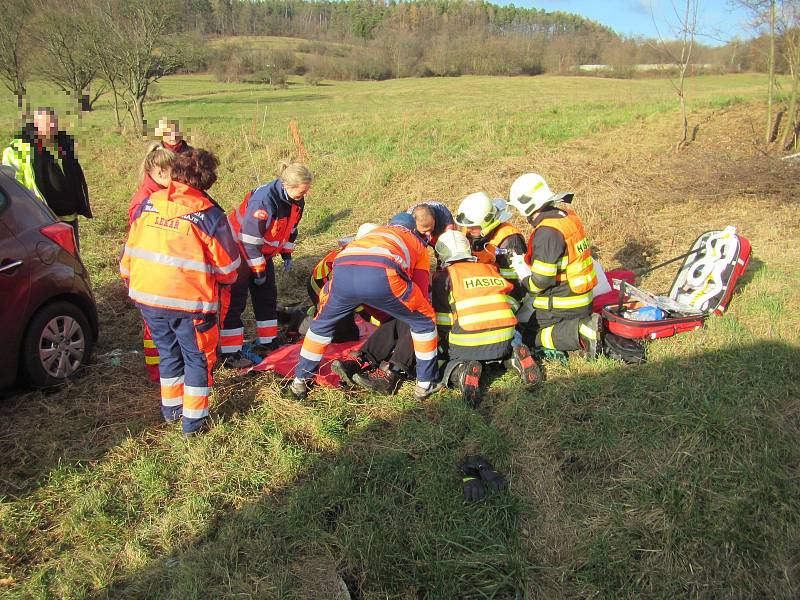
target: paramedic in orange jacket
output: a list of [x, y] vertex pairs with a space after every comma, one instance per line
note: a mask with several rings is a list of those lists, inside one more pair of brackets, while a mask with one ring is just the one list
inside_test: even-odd
[[436, 245], [436, 253], [441, 267], [433, 276], [432, 297], [440, 339], [440, 349], [449, 359], [444, 370], [442, 381], [460, 389], [464, 399], [469, 405], [476, 406], [481, 400], [480, 385], [482, 362], [503, 361], [506, 367], [518, 373], [526, 385], [537, 384], [541, 379], [541, 372], [516, 329], [517, 321], [514, 311], [517, 304], [510, 295], [514, 286], [501, 275], [496, 264], [478, 262], [465, 235], [458, 231], [448, 231], [441, 235]]
[[297, 226], [303, 214], [305, 196], [311, 188], [313, 174], [301, 163], [283, 163], [279, 178], [248, 193], [238, 208], [228, 215], [234, 236], [238, 240], [243, 261], [237, 281], [231, 288], [230, 301], [221, 332], [221, 359], [227, 367], [238, 368], [251, 366], [252, 362], [241, 354], [245, 333], [241, 317], [249, 294], [256, 320], [257, 345], [254, 349], [256, 354], [265, 355], [277, 346], [277, 290], [273, 257], [279, 254], [283, 261], [283, 271], [288, 272], [291, 268], [294, 243], [298, 233]]
[[437, 378], [437, 339], [433, 310], [428, 298], [430, 264], [425, 242], [416, 231], [413, 217], [407, 213], [400, 213], [391, 219], [388, 226], [380, 227], [347, 245], [334, 260], [333, 275], [322, 291], [319, 311], [306, 334], [290, 391], [298, 399], [306, 396], [308, 383], [317, 369], [327, 347], [331, 342], [336, 323], [362, 303], [409, 324], [416, 358], [417, 385], [414, 393], [419, 399], [429, 395]]
[[[319, 304], [321, 291], [332, 276], [333, 264], [335, 259], [348, 243], [365, 235], [379, 226], [373, 223], [363, 223], [354, 237], [343, 238], [339, 240], [339, 245], [322, 258], [314, 267], [307, 283], [307, 291], [309, 298], [313, 304], [314, 315]], [[333, 343], [352, 341], [357, 341], [361, 335], [355, 320], [355, 312], [360, 312], [364, 315], [364, 307], [358, 307], [354, 312], [341, 319], [336, 325], [333, 337]], [[363, 318], [369, 321], [369, 314]]]
[[214, 363], [218, 338], [217, 314], [219, 309], [220, 286], [234, 282], [240, 262], [238, 247], [231, 233], [225, 213], [205, 192], [215, 181], [218, 162], [214, 155], [203, 150], [192, 149], [176, 158], [171, 171], [171, 181], [166, 189], [154, 192], [136, 210], [120, 264], [120, 274], [128, 283], [130, 296], [140, 310], [159, 352], [162, 414], [167, 422], [182, 419], [183, 434], [190, 435], [207, 427], [208, 403], [212, 383], [211, 372]]
[[563, 351], [582, 350], [588, 358], [594, 358], [598, 352], [600, 337], [600, 317], [592, 312], [593, 289], [597, 283], [588, 239], [582, 222], [573, 209], [566, 205], [556, 206], [557, 202], [572, 203], [573, 193], [554, 194], [541, 176], [532, 172], [519, 177], [511, 186], [509, 204], [521, 212], [533, 227], [525, 257], [515, 256], [511, 263], [528, 295], [524, 302], [531, 304], [534, 311], [536, 325], [535, 344], [538, 348]]

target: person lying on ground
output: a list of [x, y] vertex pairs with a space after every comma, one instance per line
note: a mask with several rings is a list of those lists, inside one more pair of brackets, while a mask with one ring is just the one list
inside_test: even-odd
[[415, 221], [415, 227], [418, 233], [424, 237], [429, 246], [433, 247], [441, 234], [446, 231], [455, 227], [453, 217], [449, 209], [443, 204], [432, 199], [412, 205], [407, 212], [413, 216]]

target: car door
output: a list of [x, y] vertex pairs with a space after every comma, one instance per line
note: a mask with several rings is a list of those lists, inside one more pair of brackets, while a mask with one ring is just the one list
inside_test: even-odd
[[0, 182], [0, 385], [7, 385], [15, 379], [17, 370], [19, 348], [29, 312], [30, 278], [32, 263], [30, 251], [13, 232], [25, 230], [14, 212], [10, 197]]

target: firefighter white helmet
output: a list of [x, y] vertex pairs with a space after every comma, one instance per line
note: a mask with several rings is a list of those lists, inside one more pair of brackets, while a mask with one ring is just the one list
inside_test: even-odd
[[500, 199], [493, 200], [484, 192], [476, 192], [465, 197], [460, 203], [455, 220], [456, 224], [462, 227], [481, 227], [481, 236], [486, 236], [501, 223], [510, 219], [511, 215], [504, 200]]
[[472, 255], [470, 243], [462, 232], [454, 230], [448, 230], [440, 235], [435, 246], [436, 253], [441, 263], [446, 264], [459, 260], [469, 259], [473, 261], [476, 260]]
[[559, 201], [571, 202], [574, 194], [567, 192], [554, 194], [542, 176], [535, 173], [527, 173], [517, 178], [512, 184], [509, 195], [509, 205], [517, 209], [523, 216], [527, 217], [544, 207]]

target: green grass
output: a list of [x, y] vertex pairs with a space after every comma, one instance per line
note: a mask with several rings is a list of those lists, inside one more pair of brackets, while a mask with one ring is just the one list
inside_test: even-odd
[[[0, 596], [12, 598], [332, 598], [338, 572], [357, 598], [797, 597], [800, 494], [797, 477], [800, 272], [784, 248], [799, 232], [789, 221], [780, 242], [761, 218], [773, 209], [769, 197], [747, 196], [754, 214], [739, 225], [749, 228], [758, 259], [727, 314], [710, 320], [706, 329], [650, 344], [648, 365], [625, 367], [608, 360], [545, 364], [548, 380], [538, 393], [524, 392], [509, 373], [495, 378], [479, 410], [468, 409], [452, 391], [418, 403], [407, 385], [393, 398], [317, 389], [305, 405], [284, 399], [280, 383], [267, 373], [244, 378], [222, 373], [211, 401], [216, 427], [205, 436], [187, 442], [176, 429], [159, 422], [157, 389], [145, 381], [140, 356], [125, 354], [117, 366], [101, 356], [114, 348], [139, 349], [139, 318], [125, 300], [116, 276], [116, 254], [125, 236], [127, 203], [134, 187], [141, 142], [114, 132], [110, 107], [102, 102], [95, 113], [65, 119], [78, 138], [97, 217], [82, 228], [84, 259], [92, 272], [103, 324], [98, 363], [86, 378], [57, 393], [21, 392], [4, 400], [0, 413]], [[436, 197], [451, 205], [480, 186], [500, 196], [521, 168], [539, 167], [545, 153], [590, 155], [604, 185], [584, 207], [614, 208], [633, 175], [618, 158], [579, 145], [609, 138], [622, 157], [629, 145], [653, 137], [649, 152], [660, 152], [676, 112], [674, 94], [664, 80], [617, 80], [582, 78], [466, 78], [334, 83], [273, 91], [257, 85], [219, 84], [204, 76], [167, 77], [159, 86], [164, 99], [148, 105], [148, 115], [180, 117], [195, 144], [213, 149], [221, 158], [220, 180], [211, 193], [227, 207], [236, 205], [250, 185], [270, 179], [278, 160], [293, 153], [287, 122], [297, 118], [318, 177], [301, 228], [297, 272], [278, 278], [283, 300], [303, 300], [304, 274], [337, 238], [367, 220], [382, 220], [419, 198]], [[690, 104], [699, 114], [743, 109], [763, 95], [764, 77], [743, 75], [690, 79]], [[511, 479], [511, 488], [476, 505], [462, 501], [456, 460], [473, 451], [483, 454]], [[0, 105], [0, 131], [13, 132], [15, 107], [12, 99]], [[66, 99], [33, 86], [34, 100], [66, 109]], [[629, 206], [630, 219], [646, 221], [660, 203]], [[689, 244], [693, 232], [675, 230], [678, 249]], [[565, 163], [564, 181], [585, 176]], [[713, 219], [721, 204], [708, 204], [701, 217]], [[604, 160], [614, 163], [613, 180], [602, 169]]]

